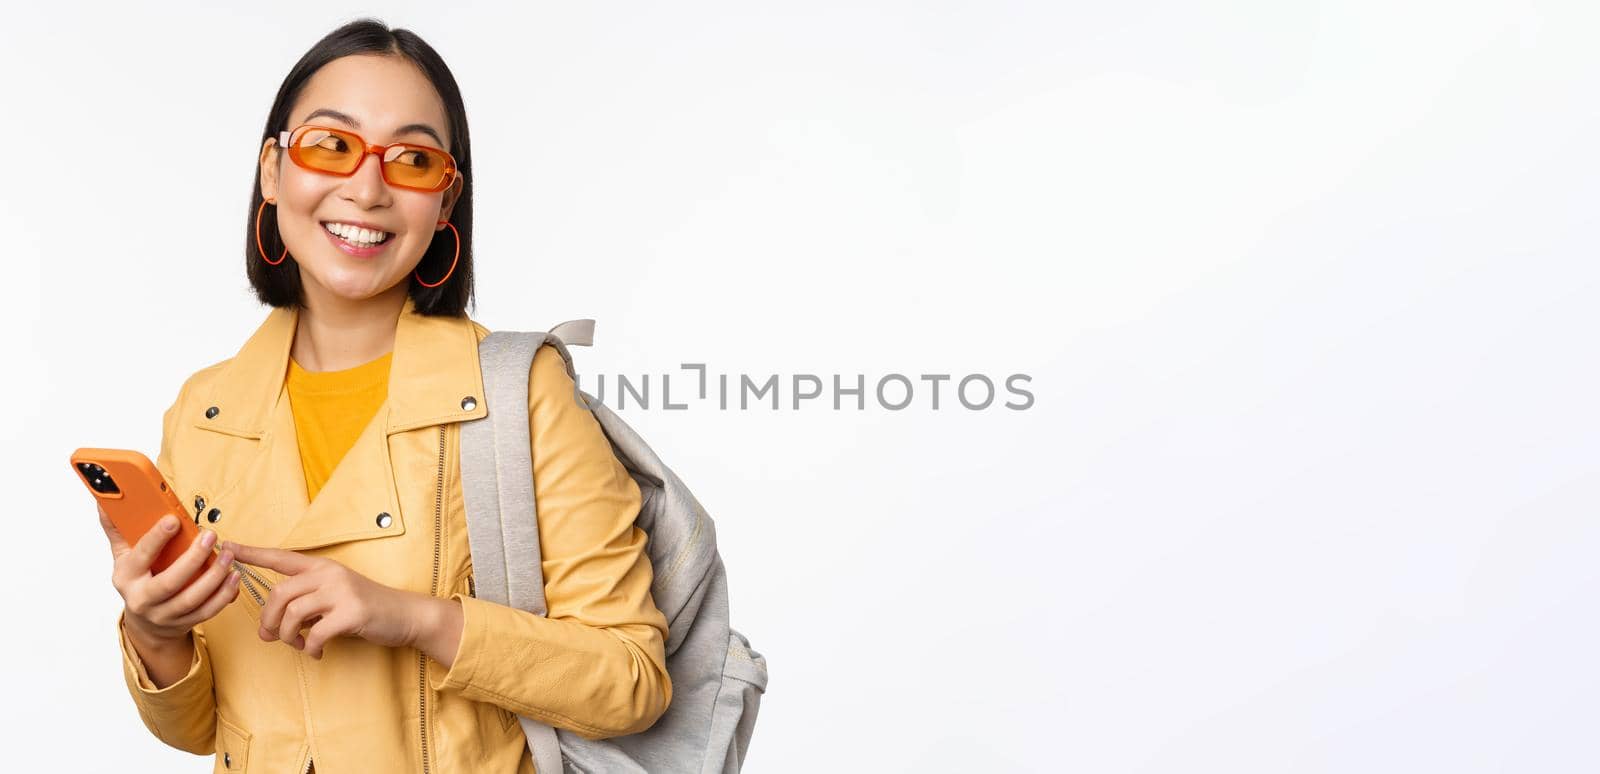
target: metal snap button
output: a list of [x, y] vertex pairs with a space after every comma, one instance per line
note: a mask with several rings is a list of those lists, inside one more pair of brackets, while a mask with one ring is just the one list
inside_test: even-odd
[[390, 514], [386, 512], [382, 512], [378, 514], [376, 521], [377, 525], [381, 528], [388, 528], [392, 522], [392, 518]]
[[224, 759], [223, 761], [226, 768], [231, 768], [231, 755], [225, 751], [224, 755]]
[[214, 523], [220, 520], [220, 510], [216, 508], [211, 508], [207, 514], [207, 520], [212, 523]]
[[477, 404], [476, 399], [472, 396], [467, 396], [462, 399], [461, 404], [462, 409], [468, 411], [474, 410]]
[[218, 414], [220, 410], [217, 406], [211, 406], [206, 410], [205, 414], [206, 418], [214, 418]]

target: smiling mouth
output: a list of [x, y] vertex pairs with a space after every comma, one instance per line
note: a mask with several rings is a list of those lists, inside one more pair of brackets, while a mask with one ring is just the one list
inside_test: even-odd
[[338, 222], [322, 222], [321, 226], [330, 234], [353, 247], [360, 248], [370, 248], [386, 243], [395, 235], [391, 233], [358, 227]]

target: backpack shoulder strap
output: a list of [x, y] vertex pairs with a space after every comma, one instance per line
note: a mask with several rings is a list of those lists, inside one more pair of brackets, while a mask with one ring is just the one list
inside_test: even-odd
[[461, 424], [461, 470], [475, 585], [480, 598], [546, 615], [541, 573], [525, 571], [542, 562], [537, 534], [537, 516], [532, 478], [531, 451], [527, 412], [528, 378], [533, 356], [548, 335], [541, 332], [494, 331], [479, 344], [487, 415]]
[[[547, 615], [533, 478], [528, 414], [529, 376], [534, 356], [545, 342], [555, 343], [570, 374], [575, 374], [565, 343], [592, 344], [593, 320], [572, 320], [556, 326], [549, 332], [493, 331], [478, 345], [487, 409], [487, 416], [461, 423], [460, 465], [474, 580], [478, 598], [528, 611], [541, 616]], [[559, 743], [552, 726], [519, 716], [538, 771], [563, 771]]]

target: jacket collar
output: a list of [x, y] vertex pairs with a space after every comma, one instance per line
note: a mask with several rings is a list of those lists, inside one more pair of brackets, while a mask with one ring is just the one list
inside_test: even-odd
[[[481, 418], [487, 414], [478, 355], [479, 326], [468, 317], [425, 316], [417, 313], [409, 296], [398, 318], [388, 386], [386, 435], [436, 424]], [[275, 307], [233, 358], [223, 366], [195, 423], [197, 427], [258, 440], [267, 428], [284, 387], [289, 355], [299, 317], [299, 309]]]

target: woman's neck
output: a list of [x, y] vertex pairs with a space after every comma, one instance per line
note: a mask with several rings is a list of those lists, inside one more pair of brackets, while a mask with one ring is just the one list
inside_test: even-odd
[[290, 356], [305, 370], [317, 372], [341, 370], [374, 360], [392, 351], [398, 318], [404, 307], [408, 292], [404, 282], [384, 293], [364, 300], [352, 300], [321, 294], [307, 294], [306, 303], [300, 310]]

